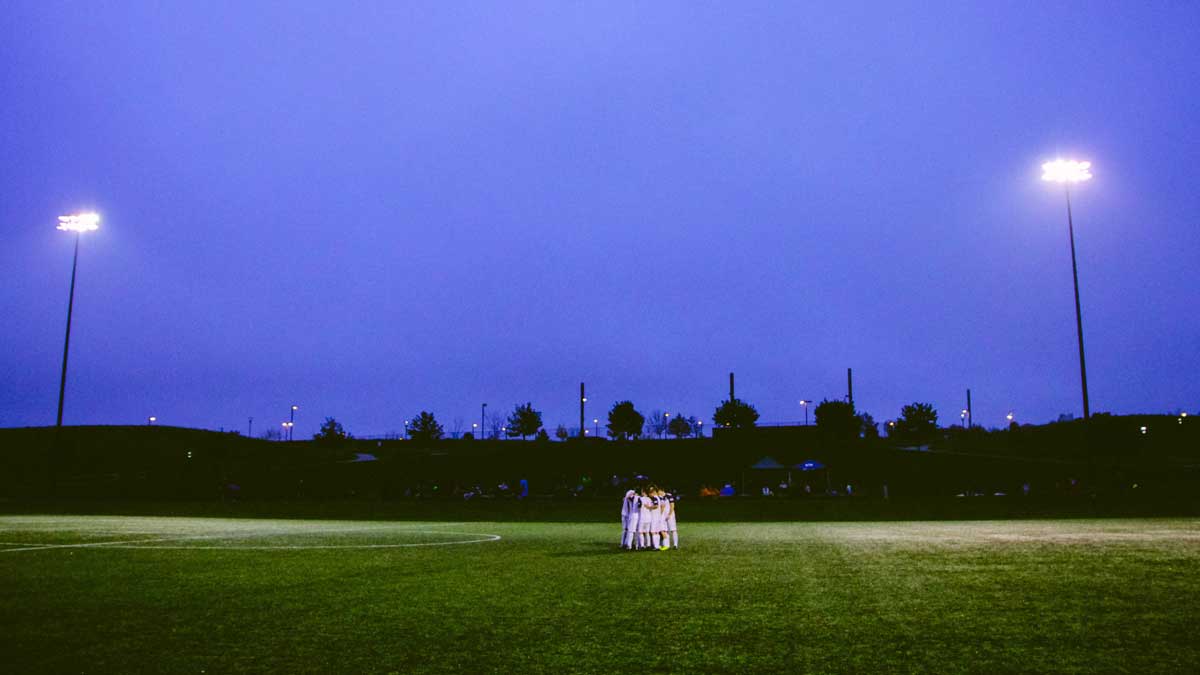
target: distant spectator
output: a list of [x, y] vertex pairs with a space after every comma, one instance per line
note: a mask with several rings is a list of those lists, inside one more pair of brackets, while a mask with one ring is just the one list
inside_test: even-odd
[[735, 495], [736, 493], [731, 483], [726, 483], [720, 491], [720, 496], [725, 497], [730, 497]]

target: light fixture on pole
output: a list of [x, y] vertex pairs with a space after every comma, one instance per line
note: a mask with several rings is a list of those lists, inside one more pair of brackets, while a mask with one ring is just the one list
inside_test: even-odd
[[290, 414], [288, 428], [288, 439], [289, 441], [293, 440], [292, 429], [294, 426], [294, 419], [295, 413], [298, 409], [298, 405], [292, 405], [290, 410]]
[[1073, 232], [1073, 222], [1070, 198], [1070, 184], [1091, 180], [1090, 162], [1057, 159], [1042, 165], [1043, 172], [1042, 179], [1046, 181], [1060, 183], [1064, 186], [1064, 192], [1066, 199], [1074, 288], [1075, 309], [1078, 341], [1084, 419], [1088, 420], [1090, 416], [1082, 324], [1076, 256]]
[[76, 276], [80, 236], [84, 232], [96, 231], [99, 227], [100, 215], [91, 212], [58, 217], [57, 230], [75, 232], [74, 252], [69, 297], [68, 312], [62, 364], [56, 426], [61, 428], [63, 413], [71, 324], [73, 309], [73, 299]]
[[805, 427], [809, 425], [808, 409], [809, 401], [807, 400], [800, 400], [799, 403], [804, 410], [805, 418], [805, 423], [804, 421]]

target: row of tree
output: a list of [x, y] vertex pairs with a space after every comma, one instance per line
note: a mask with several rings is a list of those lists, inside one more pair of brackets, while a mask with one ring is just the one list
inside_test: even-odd
[[[702, 422], [691, 416], [675, 415], [655, 411], [648, 417], [639, 412], [630, 400], [615, 402], [608, 412], [606, 430], [608, 437], [617, 440], [631, 440], [650, 435], [661, 436], [665, 433], [678, 438], [701, 435]], [[817, 427], [834, 438], [879, 438], [878, 425], [869, 413], [858, 413], [850, 402], [824, 399], [813, 411]], [[903, 407], [899, 416], [894, 420], [887, 422], [889, 436], [901, 441], [920, 443], [930, 441], [937, 433], [937, 411], [930, 404], [917, 402]], [[542, 420], [542, 414], [528, 402], [515, 406], [501, 432], [509, 438], [529, 438], [548, 439]], [[743, 429], [755, 427], [760, 415], [753, 405], [736, 397], [721, 403], [714, 411], [713, 422], [720, 428]], [[422, 442], [435, 442], [445, 437], [444, 427], [431, 412], [422, 411], [407, 424], [407, 438]], [[351, 437], [335, 419], [330, 416], [313, 439], [319, 443], [334, 444]], [[556, 430], [556, 437], [565, 440], [569, 435], [568, 430], [561, 424]], [[467, 437], [475, 437], [469, 431]]]

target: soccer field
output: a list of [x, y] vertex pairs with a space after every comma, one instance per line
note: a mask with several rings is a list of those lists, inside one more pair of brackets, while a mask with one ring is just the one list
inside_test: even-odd
[[1193, 630], [1200, 621], [1200, 519], [854, 523], [681, 523], [681, 551], [621, 553], [617, 526], [592, 523], [470, 523], [0, 515], [0, 671], [16, 673], [43, 672], [626, 672], [1200, 672], [1200, 649]]

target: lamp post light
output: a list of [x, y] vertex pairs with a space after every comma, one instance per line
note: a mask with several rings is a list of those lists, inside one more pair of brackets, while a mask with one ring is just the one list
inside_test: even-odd
[[1074, 289], [1075, 308], [1080, 366], [1080, 371], [1084, 419], [1088, 420], [1090, 416], [1081, 314], [1076, 256], [1073, 232], [1073, 221], [1070, 200], [1070, 184], [1091, 180], [1090, 162], [1059, 159], [1042, 164], [1043, 173], [1042, 180], [1060, 183], [1064, 186], [1067, 209]]
[[157, 419], [156, 416], [149, 416], [147, 419], [147, 424], [150, 426], [154, 425]]
[[290, 421], [286, 421], [282, 423], [283, 431], [284, 431], [283, 436], [287, 441], [292, 441], [292, 430], [294, 423]]
[[698, 437], [703, 437], [703, 421], [698, 419], [697, 424], [697, 433]]
[[598, 422], [598, 418], [594, 418], [593, 421], [595, 428], [595, 437], [599, 437]]
[[80, 236], [84, 232], [97, 231], [101, 217], [97, 214], [91, 212], [58, 217], [59, 224], [56, 229], [75, 233], [74, 251], [70, 286], [67, 321], [65, 337], [57, 414], [56, 427], [61, 427], [63, 414], [71, 324], [73, 309], [73, 298], [75, 285]]
[[805, 418], [805, 423], [804, 421], [805, 426], [809, 426], [808, 410], [809, 400], [800, 400], [799, 403], [804, 410]]
[[481, 417], [479, 425], [480, 433], [486, 436], [485, 426], [486, 410], [488, 404], [485, 401], [481, 406]]
[[473, 431], [472, 435], [474, 439], [478, 440], [479, 436], [478, 435], [480, 427], [478, 423], [472, 423]]
[[967, 420], [968, 412], [966, 409], [962, 409], [961, 414], [960, 412], [960, 417], [962, 421], [962, 425], [964, 429], [967, 427]]
[[1006, 416], [1006, 419], [1010, 425], [1012, 424], [1015, 418], [1015, 417], [1014, 413], [1010, 411]]
[[294, 428], [294, 418], [295, 414], [298, 409], [298, 405], [292, 405], [290, 409], [290, 414], [288, 428], [288, 439], [289, 441], [293, 440], [292, 431], [293, 426]]

